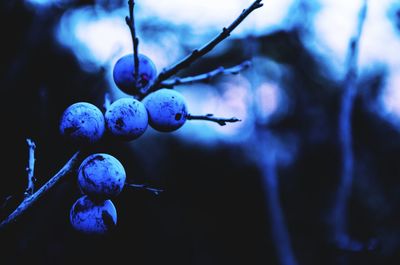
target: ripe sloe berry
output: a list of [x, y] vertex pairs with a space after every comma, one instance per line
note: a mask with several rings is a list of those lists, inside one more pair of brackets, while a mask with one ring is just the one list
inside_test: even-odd
[[133, 98], [121, 98], [112, 103], [108, 108], [105, 114], [106, 127], [111, 134], [112, 135], [124, 140], [133, 140], [141, 136], [145, 131], [148, 125], [148, 116], [147, 111], [143, 103]]
[[148, 112], [149, 118], [149, 125], [153, 128], [158, 131], [165, 132], [170, 132], [176, 130], [181, 127], [185, 123], [187, 115], [187, 108], [186, 103], [182, 95], [178, 92], [174, 90], [164, 88], [151, 93], [144, 98], [143, 102]]
[[104, 198], [109, 198], [117, 196], [122, 190], [124, 186], [126, 178], [126, 174], [123, 165], [114, 157], [108, 154], [102, 153], [97, 153], [89, 156], [82, 162], [78, 170], [78, 183], [80, 188], [83, 193], [93, 197]]

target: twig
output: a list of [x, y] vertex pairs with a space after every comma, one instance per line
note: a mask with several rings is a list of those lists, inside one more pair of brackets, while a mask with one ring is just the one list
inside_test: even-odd
[[228, 68], [220, 67], [212, 71], [194, 76], [185, 77], [168, 80], [163, 81], [160, 86], [164, 88], [173, 88], [174, 86], [187, 84], [191, 84], [197, 82], [207, 82], [211, 80], [213, 78], [219, 75], [222, 75], [237, 74], [245, 69], [247, 69], [251, 65], [250, 61], [246, 61], [238, 65]]
[[126, 16], [125, 20], [130, 30], [133, 44], [134, 65], [134, 81], [135, 79], [137, 83], [138, 81], [139, 65], [138, 50], [139, 40], [136, 35], [135, 21], [134, 18], [134, 8], [135, 4], [134, 0], [128, 0], [129, 10], [129, 16]]
[[195, 115], [187, 114], [186, 118], [188, 119], [186, 120], [205, 120], [215, 122], [222, 126], [226, 125], [227, 121], [228, 122], [232, 123], [241, 121], [241, 120], [235, 117], [229, 118], [224, 118], [214, 117], [214, 115], [213, 114], [199, 115]]
[[146, 184], [136, 184], [126, 183], [125, 185], [129, 187], [140, 189], [144, 189], [153, 193], [156, 195], [158, 195], [165, 190], [161, 189], [159, 189], [150, 187]]
[[18, 218], [32, 206], [34, 202], [35, 202], [40, 198], [47, 192], [49, 191], [59, 182], [67, 175], [76, 169], [79, 160], [80, 160], [79, 156], [80, 152], [78, 151], [72, 156], [64, 166], [60, 169], [56, 175], [55, 175], [46, 183], [38, 190], [30, 196], [25, 198], [19, 206], [4, 220], [0, 224], [0, 230], [5, 228], [8, 225], [15, 222]]
[[246, 9], [244, 9], [240, 15], [227, 27], [223, 28], [221, 33], [202, 47], [198, 49], [193, 50], [192, 53], [187, 56], [180, 61], [173, 65], [165, 69], [158, 75], [156, 79], [153, 83], [148, 89], [145, 93], [147, 94], [160, 88], [163, 81], [166, 80], [181, 70], [191, 65], [193, 62], [212, 50], [215, 46], [221, 42], [226, 38], [230, 36], [230, 34], [250, 13], [255, 10], [263, 6], [262, 0], [256, 0]]
[[351, 39], [349, 45], [347, 61], [347, 71], [343, 85], [344, 89], [342, 97], [342, 105], [339, 120], [339, 129], [342, 169], [335, 205], [333, 212], [334, 224], [334, 237], [336, 241], [343, 241], [338, 243], [342, 245], [345, 242], [350, 242], [346, 231], [347, 205], [347, 201], [350, 194], [353, 180], [354, 166], [354, 156], [352, 134], [352, 126], [351, 121], [352, 113], [355, 97], [357, 90], [356, 86], [357, 78], [357, 64], [359, 49], [359, 44], [367, 11], [367, 0], [365, 0], [358, 16], [357, 31]]
[[34, 176], [35, 155], [35, 150], [36, 146], [34, 142], [30, 139], [28, 139], [26, 140], [29, 148], [29, 152], [28, 165], [26, 169], [28, 176], [28, 180], [27, 187], [24, 194], [26, 198], [27, 197], [30, 196], [33, 194], [34, 190], [34, 183], [36, 180]]

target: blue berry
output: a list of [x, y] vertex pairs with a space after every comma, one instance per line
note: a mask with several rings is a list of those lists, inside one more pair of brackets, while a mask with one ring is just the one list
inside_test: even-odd
[[97, 201], [90, 199], [86, 194], [75, 201], [70, 211], [70, 222], [73, 228], [78, 231], [88, 234], [105, 234], [115, 228], [117, 223], [117, 214], [116, 209], [114, 205], [111, 200], [103, 200]]
[[170, 132], [176, 130], [181, 127], [185, 123], [187, 115], [187, 108], [186, 103], [182, 95], [178, 92], [174, 90], [164, 88], [151, 93], [144, 98], [143, 102], [148, 112], [149, 118], [149, 125], [156, 130], [163, 132]]
[[78, 183], [80, 188], [83, 193], [93, 197], [102, 198], [109, 198], [117, 196], [122, 190], [124, 186], [126, 178], [126, 174], [123, 165], [114, 157], [108, 154], [102, 153], [96, 153], [98, 154], [93, 154], [87, 157], [81, 164], [78, 171]]
[[69, 106], [63, 113], [61, 118], [60, 123], [59, 129], [61, 134], [68, 139], [74, 142], [82, 144], [89, 144], [94, 143], [100, 140], [104, 133], [105, 129], [105, 122], [103, 113], [94, 105], [90, 103], [84, 102], [78, 102]]
[[133, 140], [139, 137], [144, 133], [147, 128], [148, 124], [148, 116], [147, 111], [143, 103], [133, 98], [121, 98], [112, 103], [108, 108], [105, 114], [105, 119], [107, 128], [110, 133], [118, 138], [126, 140]]
[[115, 83], [119, 89], [124, 92], [131, 95], [138, 95], [142, 91], [146, 91], [149, 87], [156, 77], [157, 72], [154, 64], [151, 59], [146, 56], [142, 54], [138, 54], [139, 64], [138, 80], [135, 80], [134, 71], [134, 58], [133, 54], [128, 54], [118, 59], [114, 66], [113, 71], [113, 78]]

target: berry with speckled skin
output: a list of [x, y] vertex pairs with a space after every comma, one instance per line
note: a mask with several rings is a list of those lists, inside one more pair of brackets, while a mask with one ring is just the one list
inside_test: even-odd
[[111, 135], [123, 140], [132, 140], [136, 139], [142, 135], [147, 128], [148, 124], [148, 116], [147, 111], [143, 103], [133, 98], [121, 98], [112, 103], [108, 108], [105, 115], [106, 126]]
[[146, 56], [142, 54], [138, 54], [139, 64], [138, 80], [135, 80], [134, 71], [135, 71], [134, 64], [134, 59], [133, 54], [128, 54], [118, 59], [114, 66], [113, 71], [113, 78], [115, 83], [119, 89], [128, 94], [133, 95], [138, 95], [142, 91], [146, 91], [149, 87], [156, 77], [157, 72], [154, 64], [151, 59]]
[[101, 200], [97, 201], [90, 199], [86, 194], [78, 199], [73, 205], [70, 211], [70, 222], [73, 228], [78, 231], [88, 234], [105, 234], [115, 228], [117, 223], [117, 214], [116, 209], [114, 205], [111, 200]]
[[91, 144], [96, 142], [100, 140], [104, 133], [105, 129], [105, 122], [103, 113], [94, 105], [90, 103], [84, 102], [78, 102], [71, 105], [64, 111], [60, 120], [59, 130], [62, 135], [68, 139], [76, 143], [83, 144]]
[[83, 193], [95, 198], [109, 198], [117, 196], [122, 190], [124, 186], [126, 178], [126, 174], [123, 165], [114, 157], [108, 154], [102, 153], [97, 153], [89, 156], [82, 162], [78, 170], [78, 183], [80, 188]]
[[187, 108], [185, 100], [181, 94], [175, 90], [163, 88], [151, 93], [144, 98], [142, 102], [143, 102], [148, 112], [149, 118], [149, 125], [153, 128], [158, 131], [165, 132], [170, 132], [176, 130], [181, 127], [185, 123], [187, 115]]

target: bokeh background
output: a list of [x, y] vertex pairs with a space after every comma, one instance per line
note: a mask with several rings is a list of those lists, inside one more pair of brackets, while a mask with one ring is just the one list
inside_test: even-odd
[[[210, 71], [220, 66], [230, 67], [250, 59], [252, 66], [239, 74], [218, 77], [208, 82], [176, 87], [186, 98], [190, 113], [241, 118], [241, 122], [224, 126], [204, 121], [189, 121], [176, 132], [161, 133], [149, 128], [139, 139], [129, 142], [119, 142], [106, 137], [90, 151], [105, 152], [117, 157], [124, 165], [129, 183], [145, 184], [165, 190], [158, 196], [146, 190], [127, 188], [113, 201], [118, 211], [118, 227], [107, 236], [99, 237], [84, 235], [73, 230], [69, 222], [69, 210], [79, 195], [75, 174], [71, 174], [38, 202], [16, 223], [0, 233], [0, 264], [152, 264], [219, 265], [232, 264], [321, 265], [363, 264], [400, 265], [400, 3], [395, 0], [369, 0], [361, 37], [357, 48], [354, 104], [350, 114], [352, 158], [349, 191], [343, 202], [343, 210], [336, 210], [342, 187], [343, 133], [340, 128], [343, 99], [348, 86], [347, 77], [350, 39], [355, 35], [364, 0], [265, 0], [263, 7], [255, 11], [225, 40], [212, 51], [177, 75], [188, 76]], [[59, 118], [65, 108], [78, 101], [90, 102], [103, 109], [106, 94], [113, 100], [128, 96], [117, 89], [112, 79], [112, 67], [119, 57], [131, 52], [132, 42], [124, 18], [128, 13], [127, 0], [12, 0], [0, 2], [0, 21], [2, 36], [0, 80], [2, 117], [0, 215], [2, 220], [21, 202], [27, 181], [25, 169], [28, 161], [27, 137], [37, 144], [35, 172], [37, 188], [56, 173], [78, 148], [65, 141], [58, 132]], [[251, 4], [250, 0], [174, 1], [137, 0], [135, 12], [140, 51], [153, 59], [158, 71], [174, 63], [215, 36]]]

